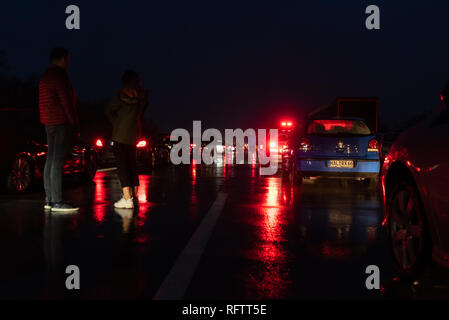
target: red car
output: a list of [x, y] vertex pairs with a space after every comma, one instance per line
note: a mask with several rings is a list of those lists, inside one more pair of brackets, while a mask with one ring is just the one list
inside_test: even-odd
[[443, 105], [427, 119], [400, 135], [394, 143], [385, 159], [381, 170], [382, 192], [385, 211], [385, 217], [383, 224], [387, 229], [391, 249], [395, 266], [402, 277], [409, 277], [421, 271], [431, 259], [449, 269], [449, 113], [447, 105]]

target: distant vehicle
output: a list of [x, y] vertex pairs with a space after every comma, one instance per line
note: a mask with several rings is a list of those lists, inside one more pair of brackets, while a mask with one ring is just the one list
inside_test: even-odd
[[[285, 148], [287, 148], [291, 134], [295, 128], [295, 124], [292, 120], [284, 119], [279, 122], [279, 123], [270, 125], [272, 126], [270, 127], [278, 130], [278, 134], [277, 141], [273, 140], [272, 141], [269, 137], [266, 143], [266, 155], [275, 157], [279, 163], [282, 162], [282, 154]], [[264, 142], [259, 142], [258, 148], [263, 149], [264, 147]]]
[[402, 277], [410, 277], [420, 272], [431, 259], [449, 269], [449, 192], [449, 109], [445, 107], [440, 109], [419, 124], [401, 134], [393, 144], [389, 153], [386, 157], [381, 170], [382, 192], [385, 214], [383, 224], [387, 230], [391, 250], [396, 268]]
[[284, 150], [288, 147], [289, 140], [291, 136], [292, 132], [294, 128], [294, 124], [293, 121], [289, 120], [285, 120], [281, 121], [280, 126], [278, 130], [278, 142], [279, 160], [282, 161], [282, 154]]
[[174, 143], [170, 139], [170, 134], [165, 133], [161, 133], [160, 135], [159, 133], [159, 137], [155, 143], [153, 148], [154, 158], [154, 164], [155, 166], [162, 165], [168, 165], [171, 163], [170, 160], [170, 152], [172, 148]]
[[[99, 136], [94, 139], [94, 147], [98, 155], [99, 162], [98, 160], [99, 165], [103, 168], [116, 166], [116, 160], [113, 152], [113, 148], [114, 142], [109, 139]], [[138, 169], [141, 170], [152, 169], [154, 164], [154, 159], [153, 148], [148, 138], [139, 138], [136, 144], [136, 156]]]
[[350, 178], [364, 179], [372, 188], [377, 186], [380, 168], [379, 149], [379, 143], [370, 129], [362, 119], [346, 117], [321, 117], [310, 119], [292, 135], [288, 147], [284, 149], [282, 161], [284, 173], [294, 182], [300, 185], [304, 177], [324, 177], [345, 179]]
[[[3, 146], [3, 151], [0, 162], [0, 176], [8, 190], [19, 193], [26, 193], [35, 183], [35, 182], [42, 179], [47, 153], [47, 148], [45, 131], [44, 126], [40, 124], [38, 112], [30, 109], [8, 108], [0, 109], [0, 134]], [[80, 137], [76, 137], [71, 150], [67, 152], [67, 158], [63, 169], [65, 175], [77, 175], [86, 181], [90, 181], [94, 178], [97, 168], [97, 156], [94, 148], [90, 145], [81, 141]]]

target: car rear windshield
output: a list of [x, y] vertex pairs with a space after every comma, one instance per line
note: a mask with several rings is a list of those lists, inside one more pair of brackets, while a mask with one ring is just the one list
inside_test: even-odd
[[311, 120], [308, 125], [307, 130], [307, 134], [314, 135], [356, 135], [361, 136], [370, 135], [371, 132], [367, 125], [361, 120], [347, 120], [333, 119], [329, 120]]

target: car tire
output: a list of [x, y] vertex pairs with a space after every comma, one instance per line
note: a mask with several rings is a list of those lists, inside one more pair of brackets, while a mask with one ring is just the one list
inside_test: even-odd
[[378, 188], [379, 179], [377, 178], [368, 178], [370, 179], [365, 179], [366, 182], [365, 182], [368, 188], [368, 189], [377, 190]]
[[290, 170], [288, 169], [290, 169], [285, 160], [283, 160], [282, 163], [281, 169], [281, 173], [283, 178], [288, 178], [289, 176]]
[[339, 182], [339, 186], [343, 189], [348, 188], [350, 187], [350, 183], [349, 179], [345, 178], [340, 178], [338, 184]]
[[7, 177], [7, 189], [14, 193], [24, 193], [30, 190], [33, 184], [34, 178], [34, 168], [32, 160], [25, 156], [21, 155], [17, 156], [12, 165]]
[[290, 166], [289, 175], [289, 179], [291, 183], [298, 186], [302, 185], [303, 179], [302, 175], [297, 171], [293, 160], [292, 163]]
[[399, 274], [404, 280], [415, 276], [421, 274], [430, 261], [431, 257], [431, 238], [429, 232], [426, 216], [416, 188], [412, 182], [408, 181], [403, 181], [394, 187], [388, 202], [387, 209], [388, 218], [387, 223], [387, 231], [390, 250], [392, 255], [395, 268]]
[[158, 157], [159, 161], [162, 166], [168, 166], [170, 164], [169, 153], [167, 150], [160, 150], [159, 153]]
[[281, 175], [282, 173], [282, 178], [286, 179], [290, 179], [289, 178], [290, 173], [288, 169], [282, 168]]

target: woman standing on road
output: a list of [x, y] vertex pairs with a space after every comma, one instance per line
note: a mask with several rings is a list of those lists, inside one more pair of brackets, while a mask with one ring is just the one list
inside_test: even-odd
[[133, 195], [137, 200], [137, 194], [139, 183], [136, 165], [136, 145], [137, 139], [141, 134], [141, 124], [142, 118], [148, 103], [149, 91], [142, 88], [141, 80], [136, 72], [132, 70], [127, 70], [122, 77], [122, 88], [115, 91], [113, 96], [105, 108], [105, 113], [113, 128], [112, 132], [113, 150], [117, 163], [119, 179], [123, 190], [123, 197], [113, 205], [117, 208], [134, 208]]

